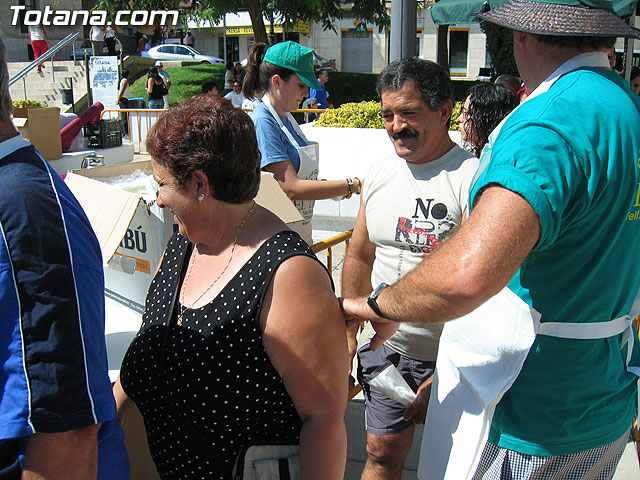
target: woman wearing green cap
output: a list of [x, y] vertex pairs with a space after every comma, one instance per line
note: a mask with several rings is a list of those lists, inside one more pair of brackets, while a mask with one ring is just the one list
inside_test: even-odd
[[356, 177], [343, 180], [318, 181], [319, 153], [318, 144], [307, 140], [291, 114], [308, 95], [308, 88], [321, 88], [314, 71], [312, 50], [292, 41], [287, 41], [268, 47], [264, 44], [256, 44], [249, 53], [246, 77], [243, 84], [243, 92], [246, 98], [251, 98], [264, 91], [262, 101], [251, 115], [255, 125], [259, 148], [262, 155], [261, 168], [272, 173], [303, 217], [302, 225], [295, 229], [307, 243], [311, 244], [311, 222], [314, 200], [338, 197], [349, 198], [353, 193], [360, 194], [362, 181]]

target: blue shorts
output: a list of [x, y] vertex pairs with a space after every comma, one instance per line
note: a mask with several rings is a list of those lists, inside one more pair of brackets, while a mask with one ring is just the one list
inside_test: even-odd
[[360, 348], [358, 352], [358, 381], [362, 385], [365, 399], [365, 423], [367, 432], [377, 435], [385, 435], [399, 433], [413, 425], [413, 421], [406, 421], [403, 417], [406, 406], [389, 398], [382, 392], [369, 386], [368, 380], [376, 369], [389, 361], [396, 367], [411, 388], [416, 392], [420, 385], [433, 375], [435, 368], [435, 361], [425, 361], [415, 360], [396, 352], [383, 344], [377, 351], [371, 351], [369, 342]]

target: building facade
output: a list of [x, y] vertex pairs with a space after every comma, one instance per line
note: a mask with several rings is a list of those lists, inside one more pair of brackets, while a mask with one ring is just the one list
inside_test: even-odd
[[[334, 59], [338, 70], [352, 72], [379, 73], [388, 63], [389, 56], [390, 32], [388, 28], [381, 31], [376, 25], [364, 25], [356, 18], [345, 12], [344, 17], [332, 29], [324, 30], [319, 22], [301, 23], [288, 29], [276, 19], [274, 23], [275, 40], [294, 40], [315, 50], [324, 57]], [[237, 14], [227, 13], [225, 21], [212, 26], [207, 23], [197, 24], [191, 21], [188, 26], [196, 38], [196, 48], [204, 53], [224, 58], [225, 48], [225, 31], [227, 60], [237, 62], [247, 57], [249, 49], [255, 41], [250, 19], [247, 11]], [[452, 77], [463, 79], [475, 79], [487, 62], [485, 43], [486, 38], [478, 24], [450, 25], [448, 35], [449, 56]], [[437, 54], [437, 26], [433, 22], [428, 8], [418, 10], [416, 34], [416, 48], [418, 57], [435, 61]], [[264, 18], [268, 34], [270, 29], [269, 20]]]
[[[276, 18], [274, 22], [273, 33], [276, 41], [293, 40], [314, 49], [322, 56], [335, 61], [336, 68], [341, 71], [379, 73], [389, 62], [390, 29], [381, 30], [376, 25], [364, 25], [346, 11], [343, 18], [334, 25], [334, 29], [323, 30], [322, 24], [314, 22], [300, 22], [293, 26], [285, 26]], [[202, 53], [217, 56], [235, 62], [245, 59], [255, 39], [248, 12], [227, 13], [225, 20], [216, 24], [188, 22], [188, 28], [195, 37], [195, 48]], [[448, 36], [451, 76], [463, 79], [475, 79], [486, 62], [485, 37], [478, 24], [450, 26]], [[0, 25], [5, 35], [11, 61], [25, 61], [33, 58], [27, 29], [21, 20], [14, 24], [14, 9], [0, 9]], [[435, 60], [437, 53], [437, 26], [433, 23], [428, 7], [418, 10], [416, 37], [417, 54], [420, 58]], [[57, 11], [66, 10], [89, 10], [97, 4], [96, 0], [9, 0], [11, 5], [23, 5], [28, 9], [42, 10], [47, 6]], [[80, 32], [76, 46], [88, 37], [89, 26], [84, 25], [61, 26], [46, 26], [51, 45], [73, 31]], [[133, 36], [134, 28], [121, 28], [121, 40], [126, 36]], [[265, 17], [264, 21], [270, 34], [270, 20]], [[135, 49], [125, 48], [125, 53], [134, 53]], [[143, 33], [153, 32], [153, 27], [148, 27]]]

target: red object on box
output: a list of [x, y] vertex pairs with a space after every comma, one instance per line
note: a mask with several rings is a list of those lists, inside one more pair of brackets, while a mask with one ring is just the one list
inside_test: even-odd
[[93, 123], [99, 120], [100, 114], [105, 107], [100, 102], [96, 102], [77, 118], [72, 121], [61, 129], [62, 151], [67, 152], [76, 137], [81, 130], [83, 126], [89, 123]]

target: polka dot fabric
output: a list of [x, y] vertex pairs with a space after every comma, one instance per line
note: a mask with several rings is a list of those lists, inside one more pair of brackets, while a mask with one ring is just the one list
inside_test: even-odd
[[[212, 302], [201, 308], [186, 310], [181, 327], [176, 325], [178, 301], [173, 311], [169, 312], [172, 295], [188, 262], [191, 246], [185, 237], [175, 234], [169, 242], [161, 266], [150, 287], [141, 328], [127, 351], [121, 367], [121, 382], [126, 393], [135, 401], [143, 416], [152, 457], [163, 479], [230, 479], [235, 458], [242, 447], [250, 443], [276, 441], [298, 443], [301, 421], [279, 375], [271, 363], [263, 346], [259, 317], [263, 297], [275, 271], [284, 260], [296, 255], [315, 256], [295, 232], [285, 231], [273, 236], [265, 242]], [[179, 258], [185, 256], [181, 270]]]

